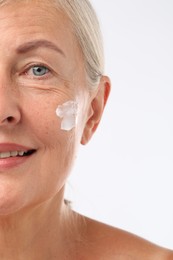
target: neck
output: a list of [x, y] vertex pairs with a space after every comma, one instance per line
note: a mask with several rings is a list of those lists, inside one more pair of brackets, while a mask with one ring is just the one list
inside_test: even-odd
[[52, 259], [51, 255], [63, 252], [63, 249], [66, 242], [67, 234], [65, 230], [67, 226], [68, 219], [67, 208], [63, 202], [63, 197], [58, 195], [53, 198], [31, 209], [26, 209], [9, 216], [0, 216], [0, 259], [3, 260], [7, 259], [11, 260], [22, 259]]

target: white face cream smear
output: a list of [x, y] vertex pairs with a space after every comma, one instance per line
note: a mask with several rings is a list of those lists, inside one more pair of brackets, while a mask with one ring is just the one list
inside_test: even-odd
[[71, 130], [76, 126], [77, 122], [78, 107], [78, 103], [75, 101], [68, 101], [63, 104], [58, 106], [58, 108], [56, 110], [56, 115], [61, 118], [62, 118], [61, 125], [61, 129], [66, 131], [70, 131]]

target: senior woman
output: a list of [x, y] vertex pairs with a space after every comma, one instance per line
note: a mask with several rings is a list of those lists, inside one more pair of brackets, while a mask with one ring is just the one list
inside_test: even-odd
[[103, 65], [103, 53], [98, 22], [90, 3], [86, 0], [0, 0], [0, 7], [0, 145], [0, 260], [51, 260], [55, 259], [82, 260], [99, 260], [158, 259], [173, 259], [173, 255], [170, 251], [156, 246], [133, 235], [86, 218], [72, 211], [69, 206], [64, 203], [64, 188], [66, 180], [71, 170], [80, 143], [85, 144], [90, 140], [100, 121], [110, 90], [110, 82], [108, 77], [104, 76]]

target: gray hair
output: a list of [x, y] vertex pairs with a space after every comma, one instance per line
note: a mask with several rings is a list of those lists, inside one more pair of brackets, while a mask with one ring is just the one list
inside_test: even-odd
[[84, 59], [87, 78], [90, 89], [97, 87], [101, 76], [104, 72], [104, 64], [103, 45], [101, 32], [100, 27], [97, 16], [92, 6], [88, 0], [55, 0], [60, 6], [70, 19], [72, 23], [76, 37], [82, 52]]
[[[101, 32], [99, 22], [96, 14], [89, 0], [48, 0], [54, 4], [65, 13], [70, 20], [72, 24], [74, 32], [82, 53], [84, 58], [85, 67], [87, 80], [90, 90], [94, 90], [98, 85], [101, 76], [104, 72], [104, 62], [103, 45]], [[12, 1], [6, 0], [0, 0], [1, 5]]]

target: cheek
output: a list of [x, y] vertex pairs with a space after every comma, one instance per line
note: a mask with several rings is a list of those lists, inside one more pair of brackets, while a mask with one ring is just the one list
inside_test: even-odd
[[61, 153], [65, 154], [65, 150], [71, 150], [71, 146], [78, 146], [80, 142], [81, 130], [81, 115], [83, 115], [83, 111], [85, 106], [86, 106], [84, 97], [76, 96], [63, 93], [44, 93], [40, 94], [31, 95], [27, 96], [24, 101], [24, 115], [25, 125], [29, 131], [29, 135], [33, 137], [36, 142], [41, 147], [45, 147], [46, 150], [50, 148], [53, 152], [53, 149], [61, 149]]
[[43, 95], [39, 95], [31, 96], [31, 95], [23, 100], [23, 106], [22, 104], [23, 110], [23, 117], [25, 120], [27, 124], [28, 121], [28, 128], [30, 124], [33, 129], [35, 125], [35, 127], [39, 132], [41, 131], [48, 132], [50, 128], [54, 125], [54, 127], [58, 126], [60, 125], [60, 121], [57, 117], [55, 112], [56, 110], [57, 104], [61, 102], [60, 101], [56, 101], [54, 97], [46, 95], [47, 94], [41, 94]]
[[[52, 153], [56, 149], [60, 150], [61, 154], [69, 151], [75, 142], [76, 134], [76, 130], [77, 116], [78, 114], [76, 109], [75, 112], [72, 108], [74, 104], [73, 100], [67, 102], [72, 104], [66, 111], [66, 106], [63, 105], [68, 103], [66, 102], [60, 105], [56, 102], [48, 103], [43, 105], [39, 104], [35, 106], [33, 104], [29, 114], [28, 112], [26, 122], [31, 135], [33, 135], [36, 141], [40, 146], [44, 146], [46, 150], [51, 149]], [[60, 109], [65, 108], [65, 111], [60, 111], [63, 112], [60, 117], [57, 114], [57, 109], [62, 110]]]

